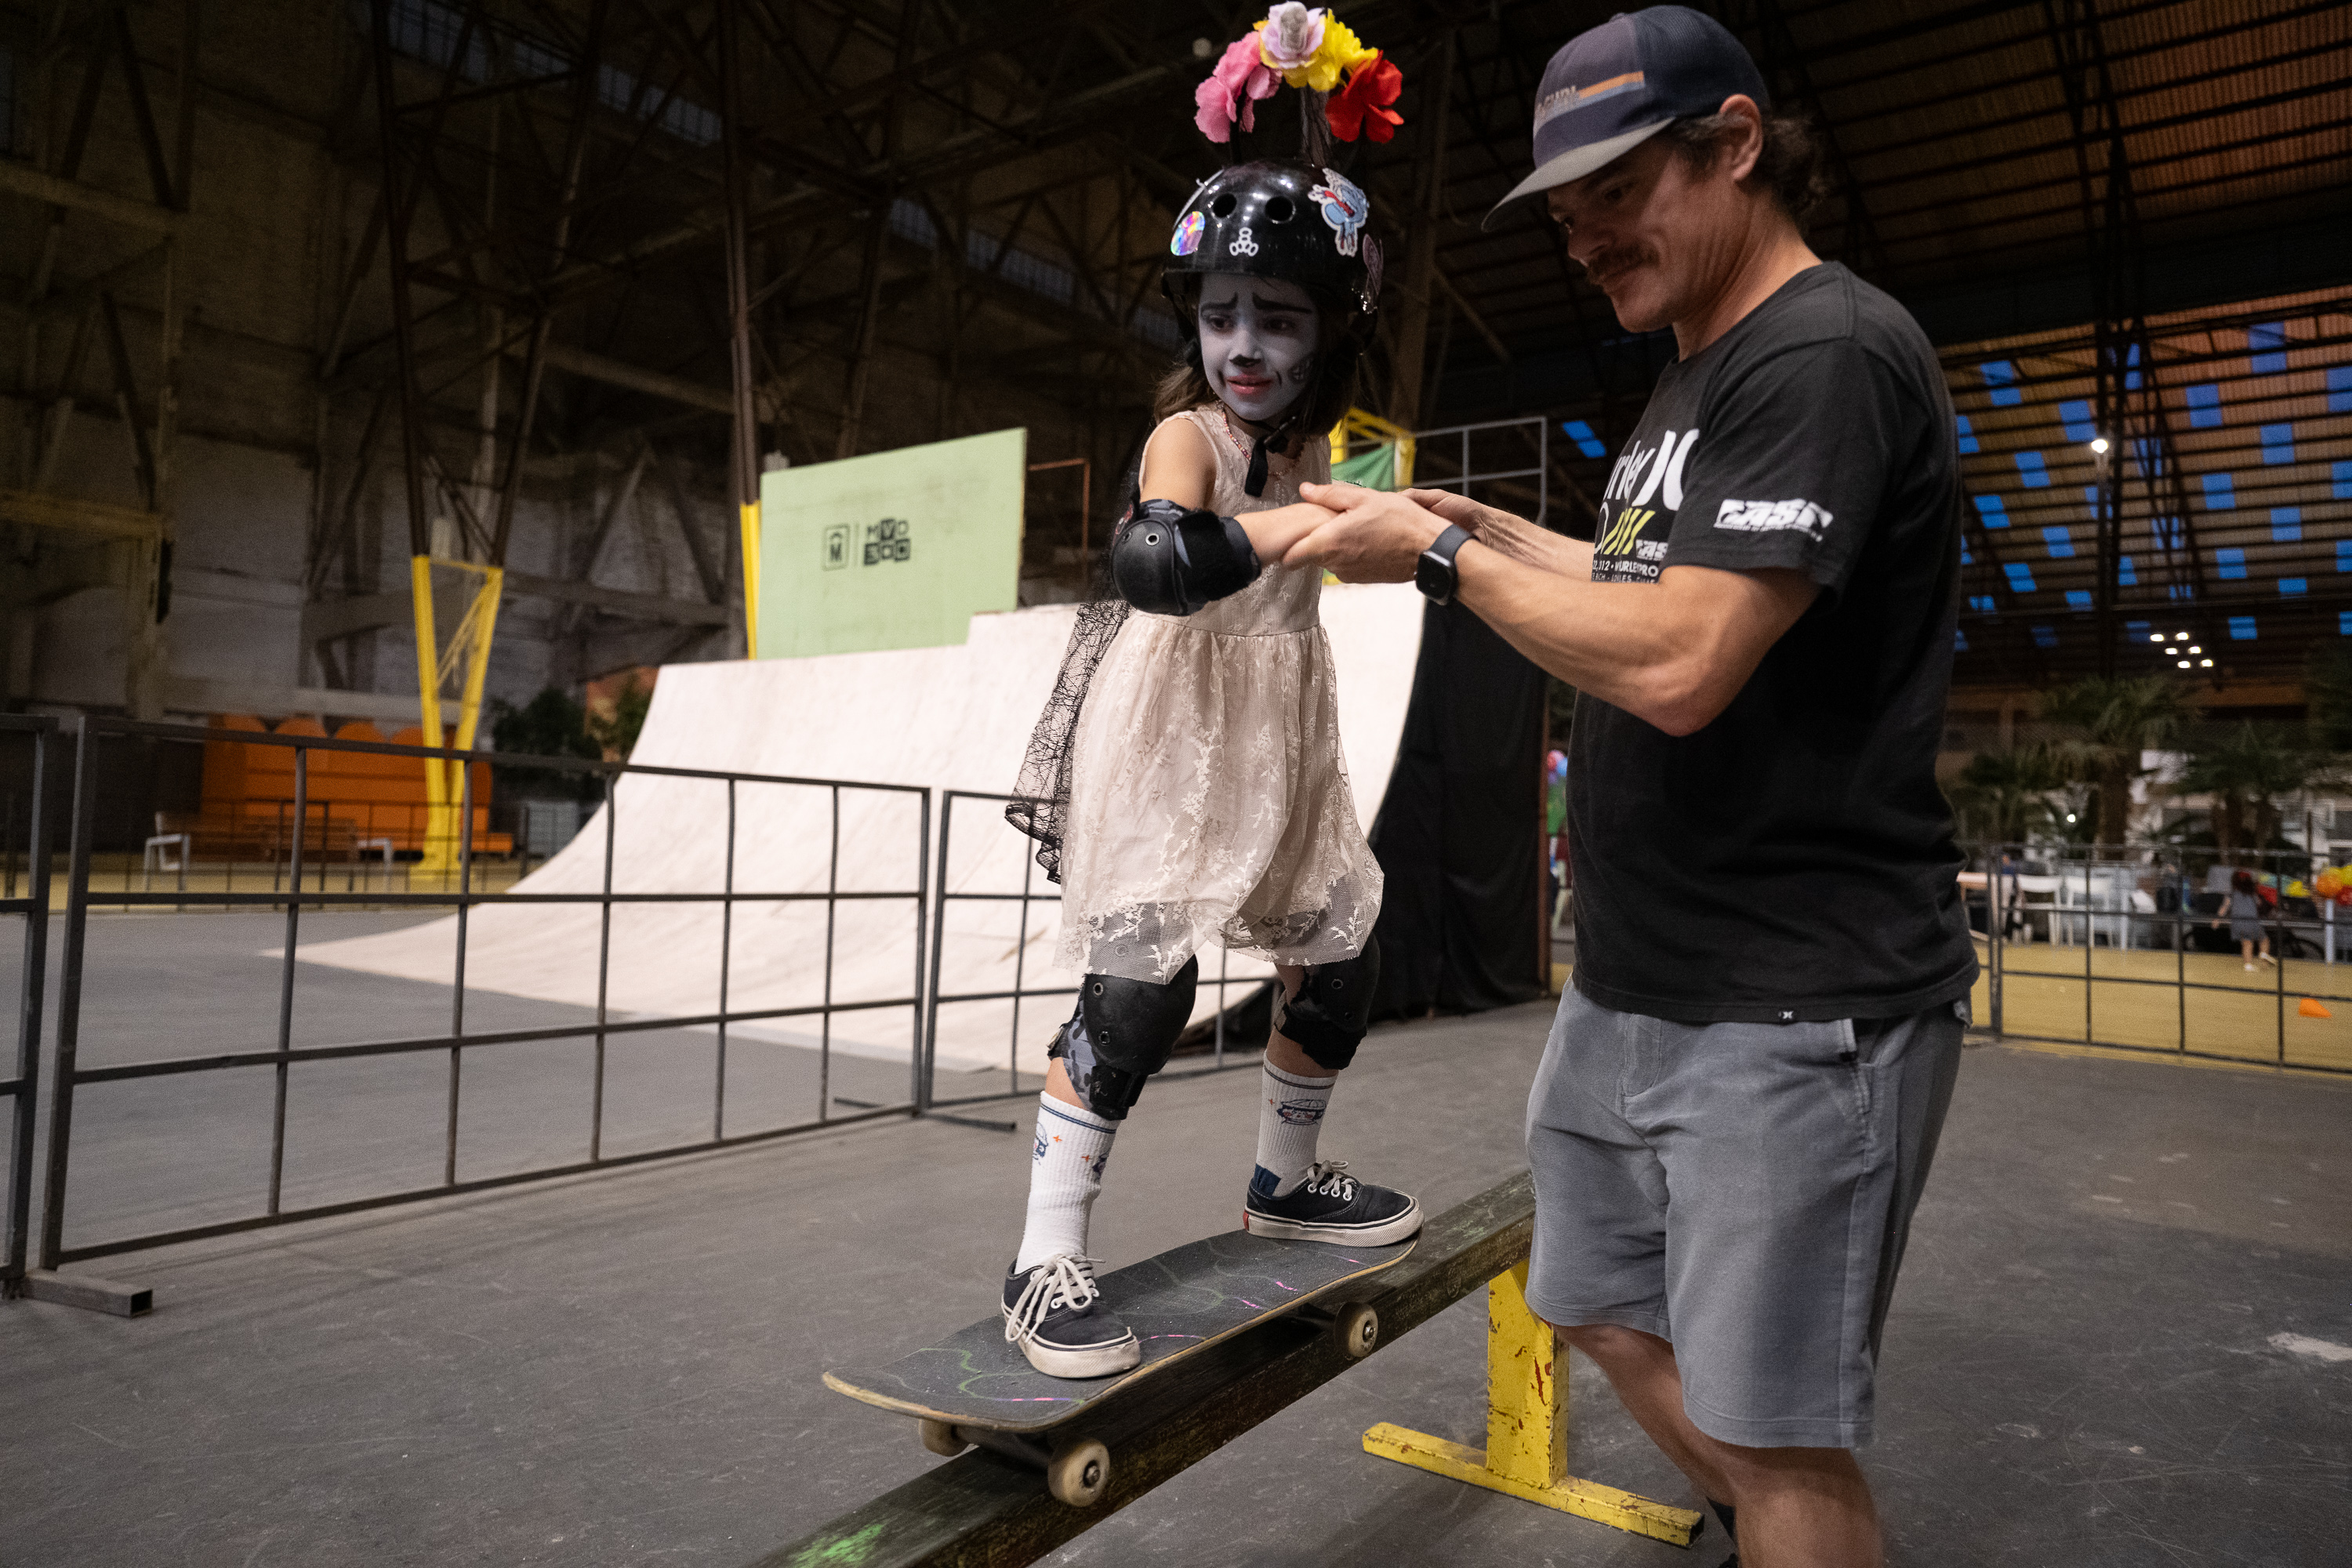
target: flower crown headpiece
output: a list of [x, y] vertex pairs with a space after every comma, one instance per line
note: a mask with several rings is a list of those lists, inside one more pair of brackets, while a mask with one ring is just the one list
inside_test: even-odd
[[1255, 131], [1255, 105], [1286, 84], [1311, 96], [1307, 107], [1310, 115], [1318, 100], [1333, 138], [1353, 142], [1362, 135], [1381, 143], [1391, 140], [1402, 117], [1391, 108], [1402, 91], [1402, 71], [1325, 9], [1284, 0], [1248, 33], [1230, 45], [1196, 91], [1196, 124], [1211, 142], [1227, 143], [1237, 122], [1244, 131]]

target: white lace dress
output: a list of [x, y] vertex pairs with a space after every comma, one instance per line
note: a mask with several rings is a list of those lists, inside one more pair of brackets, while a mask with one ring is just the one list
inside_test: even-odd
[[[1356, 956], [1369, 939], [1381, 902], [1382, 876], [1358, 822], [1339, 742], [1333, 658], [1318, 618], [1320, 569], [1276, 567], [1246, 589], [1186, 618], [1131, 612], [1096, 670], [1076, 731], [1062, 879], [1061, 961], [1086, 971], [1164, 984], [1213, 941], [1236, 953], [1297, 966]], [[1218, 406], [1182, 414], [1207, 436], [1218, 459], [1211, 509], [1228, 516], [1296, 502], [1300, 483], [1328, 479], [1328, 447], [1312, 441], [1297, 460], [1272, 458], [1263, 496], [1244, 492], [1249, 447]]]

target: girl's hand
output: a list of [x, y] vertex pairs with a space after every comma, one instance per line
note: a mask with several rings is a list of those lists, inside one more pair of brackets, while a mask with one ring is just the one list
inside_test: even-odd
[[1301, 502], [1271, 510], [1240, 514], [1236, 520], [1245, 531], [1263, 566], [1270, 568], [1281, 565], [1287, 552], [1332, 516], [1320, 506]]

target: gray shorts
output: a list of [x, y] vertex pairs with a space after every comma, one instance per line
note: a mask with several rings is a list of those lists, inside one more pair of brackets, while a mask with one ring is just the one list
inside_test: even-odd
[[1527, 1138], [1538, 1203], [1528, 1299], [1540, 1318], [1562, 1327], [1616, 1323], [1673, 1341], [1689, 1419], [1717, 1440], [1748, 1447], [1860, 1447], [1871, 1441], [1874, 1360], [1898, 1266], [1955, 1080], [1967, 1015], [1965, 1000], [1898, 1019], [1808, 1023], [1683, 1025], [1602, 1007], [1570, 987], [1564, 995], [1530, 1094]]

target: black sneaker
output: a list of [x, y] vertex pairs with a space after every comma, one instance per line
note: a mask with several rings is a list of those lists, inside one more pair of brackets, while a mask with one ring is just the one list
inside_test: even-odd
[[1047, 1375], [1077, 1379], [1105, 1376], [1132, 1369], [1141, 1362], [1140, 1343], [1129, 1327], [1101, 1306], [1101, 1292], [1093, 1276], [1091, 1258], [1062, 1254], [1023, 1272], [1009, 1270], [1003, 1288], [1002, 1309], [1006, 1319], [1005, 1340], [1019, 1346], [1033, 1367]]
[[1345, 1175], [1345, 1161], [1316, 1162], [1299, 1186], [1279, 1198], [1261, 1191], [1254, 1179], [1244, 1204], [1244, 1227], [1254, 1234], [1272, 1237], [1339, 1243], [1366, 1247], [1390, 1245], [1414, 1235], [1423, 1224], [1422, 1211], [1412, 1197]]

